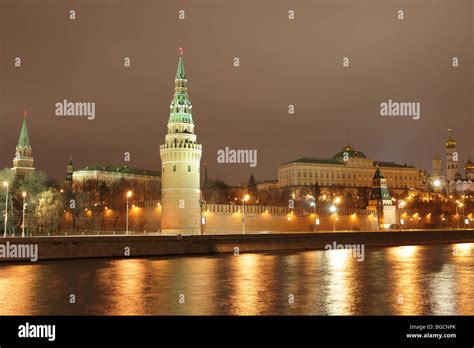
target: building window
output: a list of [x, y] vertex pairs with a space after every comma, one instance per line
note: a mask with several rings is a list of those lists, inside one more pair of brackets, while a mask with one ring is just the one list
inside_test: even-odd
[[173, 165], [173, 172], [176, 172], [176, 165]]
[[188, 165], [188, 172], [191, 172], [191, 167], [192, 166]]

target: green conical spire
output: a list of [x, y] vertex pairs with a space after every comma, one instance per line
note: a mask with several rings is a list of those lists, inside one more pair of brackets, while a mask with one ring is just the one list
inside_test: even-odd
[[24, 118], [22, 126], [18, 143], [17, 147], [30, 147], [30, 143], [29, 138], [28, 129], [27, 125], [26, 118]]
[[184, 66], [182, 54], [182, 50], [180, 47], [180, 54], [176, 76], [175, 81], [175, 92], [170, 107], [170, 114], [169, 123], [176, 122], [193, 122], [192, 117], [192, 106], [187, 93], [187, 80], [186, 75], [184, 70]]
[[186, 74], [184, 68], [184, 66], [182, 54], [179, 58], [178, 66], [176, 75], [176, 79], [186, 79]]

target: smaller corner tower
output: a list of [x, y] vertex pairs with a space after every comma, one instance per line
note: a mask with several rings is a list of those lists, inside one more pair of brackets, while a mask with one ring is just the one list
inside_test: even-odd
[[382, 174], [379, 168], [377, 168], [372, 181], [372, 187], [370, 195], [368, 209], [371, 210], [375, 210], [377, 213], [379, 228], [389, 228], [393, 225], [397, 224], [396, 213], [396, 208], [393, 204], [389, 190], [387, 186], [385, 177]]
[[16, 150], [15, 155], [13, 159], [13, 164], [12, 171], [17, 175], [26, 175], [26, 174], [34, 171], [34, 161], [32, 155], [32, 148], [30, 142], [26, 116], [27, 116], [26, 110], [24, 113], [24, 117]]

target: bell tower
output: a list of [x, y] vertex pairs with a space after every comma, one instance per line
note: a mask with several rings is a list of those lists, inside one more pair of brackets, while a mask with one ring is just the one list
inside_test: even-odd
[[161, 233], [166, 234], [201, 234], [201, 202], [200, 179], [200, 163], [202, 152], [202, 146], [198, 144], [192, 114], [192, 105], [187, 92], [187, 78], [184, 68], [183, 55], [181, 47], [177, 71], [175, 78], [175, 92], [170, 107], [170, 114], [167, 126], [167, 133], [165, 137], [165, 144], [160, 146], [160, 155], [162, 163], [162, 196]]
[[448, 182], [449, 182], [455, 178], [457, 173], [458, 173], [458, 154], [456, 150], [456, 141], [452, 138], [451, 133], [451, 129], [449, 129], [449, 137], [447, 141], [446, 142], [446, 178]]

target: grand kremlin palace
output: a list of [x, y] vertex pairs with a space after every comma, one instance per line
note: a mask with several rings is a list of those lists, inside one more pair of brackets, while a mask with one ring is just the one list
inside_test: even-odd
[[337, 153], [333, 158], [310, 158], [306, 157], [283, 164], [278, 167], [278, 188], [305, 186], [315, 185], [317, 183], [323, 187], [333, 186], [344, 187], [371, 187], [375, 170], [378, 167], [387, 180], [387, 187], [394, 189], [403, 189], [408, 188], [417, 189], [421, 188], [422, 184], [421, 172], [415, 167], [404, 164], [398, 164], [393, 162], [375, 161], [367, 157], [363, 152], [355, 150], [350, 146], [346, 146], [342, 151]]

